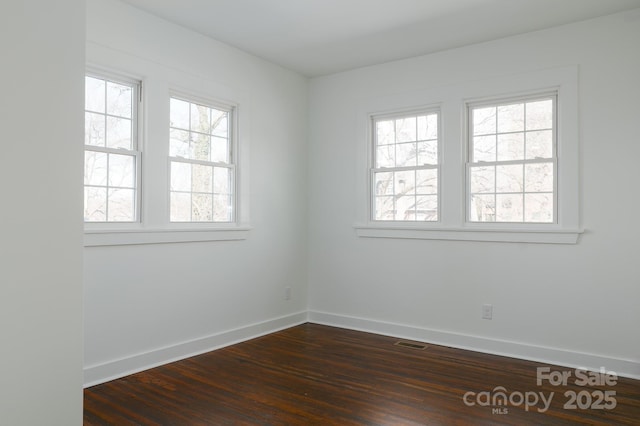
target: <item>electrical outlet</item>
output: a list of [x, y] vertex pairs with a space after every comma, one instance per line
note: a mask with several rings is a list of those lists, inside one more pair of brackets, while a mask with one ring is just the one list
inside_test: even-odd
[[290, 300], [291, 298], [291, 287], [286, 287], [284, 296], [285, 300]]
[[484, 304], [482, 307], [482, 318], [485, 319], [491, 320], [492, 318], [492, 312], [493, 306], [490, 304]]

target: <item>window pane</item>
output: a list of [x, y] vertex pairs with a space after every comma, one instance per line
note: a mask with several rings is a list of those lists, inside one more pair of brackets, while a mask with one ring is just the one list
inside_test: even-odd
[[384, 145], [391, 144], [395, 143], [395, 134], [394, 121], [390, 120], [380, 121], [376, 122], [377, 140], [377, 145]]
[[416, 197], [413, 195], [400, 196], [396, 198], [396, 211], [395, 220], [406, 221], [411, 221], [416, 220], [416, 213], [415, 209], [416, 203]]
[[493, 222], [496, 220], [495, 195], [491, 194], [491, 195], [471, 195], [470, 216], [470, 221], [487, 222]]
[[216, 136], [224, 138], [228, 138], [229, 134], [228, 129], [228, 113], [223, 111], [213, 109], [211, 110], [212, 118], [211, 133]]
[[553, 163], [537, 163], [535, 164], [529, 164], [525, 165], [525, 192], [553, 192], [553, 180], [554, 178]]
[[377, 148], [376, 153], [376, 167], [380, 168], [387, 167], [395, 167], [395, 145], [388, 145], [386, 146], [381, 146]]
[[211, 133], [211, 119], [210, 108], [192, 103], [190, 104], [191, 110], [191, 125], [190, 130], [195, 132], [204, 133], [208, 135]]
[[100, 146], [105, 147], [105, 117], [104, 115], [87, 112], [85, 115], [85, 144], [87, 145]]
[[229, 222], [233, 220], [231, 197], [227, 195], [214, 194], [214, 209], [213, 220], [221, 222]]
[[438, 194], [438, 182], [437, 180], [438, 174], [436, 169], [429, 169], [425, 170], [416, 170], [416, 194]]
[[499, 222], [523, 222], [523, 194], [496, 194], [496, 220]]
[[188, 192], [191, 191], [191, 165], [186, 163], [176, 162], [171, 162], [171, 191], [184, 191]]
[[416, 197], [416, 220], [425, 221], [437, 221], [438, 219], [437, 195], [430, 195], [426, 196], [422, 195]]
[[417, 134], [416, 133], [417, 130], [416, 117], [407, 117], [407, 118], [396, 119], [396, 142], [398, 143], [416, 141]]
[[498, 161], [524, 160], [524, 133], [509, 133], [511, 134], [498, 135], [498, 156]]
[[191, 221], [191, 193], [184, 193], [170, 192], [170, 222], [184, 222]]
[[435, 165], [438, 163], [437, 140], [429, 140], [431, 141], [417, 142], [417, 148], [418, 152], [417, 163], [419, 165]]
[[174, 129], [170, 129], [170, 156], [176, 157], [189, 158], [190, 156], [190, 151], [189, 132], [181, 130]]
[[130, 222], [135, 220], [135, 190], [131, 189], [109, 189], [108, 206], [108, 221], [118, 222], [125, 221]]
[[428, 115], [424, 115], [417, 118], [418, 133], [417, 138], [419, 140], [430, 140], [437, 139], [438, 135], [438, 114], [430, 114]]
[[191, 142], [190, 146], [191, 150], [191, 154], [189, 158], [198, 160], [209, 161], [210, 157], [210, 139], [211, 137], [207, 134], [191, 133]]
[[473, 135], [482, 135], [495, 134], [497, 129], [496, 126], [496, 107], [489, 107], [487, 108], [479, 108], [473, 109], [472, 118], [473, 116]]
[[376, 203], [375, 220], [394, 220], [394, 197], [390, 196], [384, 196], [382, 197], [376, 197], [375, 201]]
[[550, 99], [541, 101], [532, 102], [526, 103], [526, 130], [551, 129], [553, 126], [553, 101]]
[[84, 176], [84, 185], [101, 186], [106, 186], [107, 180], [107, 154], [99, 152], [91, 151], [86, 150], [85, 153]]
[[400, 195], [415, 194], [415, 171], [411, 170], [405, 171], [395, 172], [395, 195]]
[[103, 113], [105, 112], [105, 80], [89, 77], [85, 77], [85, 110]]
[[553, 193], [535, 193], [533, 194], [525, 194], [525, 221], [530, 222], [549, 223], [553, 222], [553, 213], [554, 209], [553, 202]]
[[106, 88], [107, 90], [107, 114], [114, 115], [121, 117], [132, 118], [132, 87], [111, 82], [107, 82]]
[[526, 133], [526, 159], [547, 158], [553, 158], [553, 135], [552, 130], [546, 130], [544, 131], [535, 131]]
[[214, 167], [214, 173], [213, 177], [214, 185], [214, 193], [219, 194], [231, 194], [231, 176], [230, 169], [222, 167]]
[[129, 188], [135, 188], [135, 157], [128, 155], [109, 154], [109, 174], [108, 181], [110, 186]]
[[524, 188], [523, 179], [523, 166], [519, 164], [515, 165], [508, 165], [496, 166], [496, 192], [502, 193], [505, 192], [522, 192]]
[[84, 220], [87, 222], [102, 222], [106, 221], [107, 203], [107, 189], [105, 188], [85, 187], [84, 208]]
[[379, 172], [375, 174], [374, 182], [375, 188], [375, 195], [393, 195], [393, 172]]
[[184, 129], [189, 131], [189, 103], [175, 98], [170, 98], [170, 127]]
[[505, 105], [497, 107], [498, 118], [497, 116], [498, 128], [498, 133], [524, 131], [524, 104], [513, 104], [511, 105]]
[[227, 139], [219, 137], [213, 136], [211, 138], [211, 161], [213, 162], [230, 163], [229, 152], [229, 144]]
[[487, 136], [477, 136], [473, 138], [473, 161], [476, 162], [482, 162], [480, 161], [491, 162], [496, 161], [496, 135], [489, 135]]
[[495, 166], [490, 166], [486, 167], [470, 167], [470, 183], [471, 193], [491, 193], [495, 192]]
[[211, 222], [213, 219], [213, 195], [209, 194], [192, 194], [192, 221], [197, 222]]
[[416, 154], [416, 143], [404, 143], [396, 145], [396, 167], [415, 167], [417, 159]]
[[209, 166], [202, 165], [196, 164], [192, 164], [192, 192], [199, 192], [212, 193], [213, 167]]
[[131, 120], [127, 119], [111, 117], [107, 117], [106, 137], [107, 147], [116, 149], [120, 148], [127, 149], [132, 149], [132, 124]]

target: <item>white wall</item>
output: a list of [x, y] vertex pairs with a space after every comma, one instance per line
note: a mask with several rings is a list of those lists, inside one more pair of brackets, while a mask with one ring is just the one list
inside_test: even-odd
[[[640, 203], [636, 186], [640, 181], [640, 138], [637, 125], [640, 114], [640, 53], [640, 9], [626, 13], [435, 54], [312, 79], [310, 92], [309, 181], [309, 254], [310, 316], [312, 320], [484, 350], [580, 366], [603, 367], [640, 377], [640, 342], [637, 331], [640, 324], [640, 285], [637, 244], [640, 232], [636, 226]], [[587, 229], [578, 245], [562, 245], [357, 238], [352, 226], [357, 222], [359, 173], [363, 155], [359, 114], [361, 105], [399, 94], [577, 64], [580, 71], [579, 92], [582, 186], [582, 225]], [[486, 302], [494, 305], [494, 320], [481, 320], [481, 305]]]
[[0, 101], [1, 152], [0, 159], [0, 337], [0, 423], [4, 425], [74, 425], [82, 422], [82, 182], [82, 125], [85, 14], [83, 0], [58, 1], [26, 1], [2, 2], [0, 8], [0, 50], [2, 54], [1, 76], [3, 85]]
[[[307, 123], [307, 80], [299, 75], [115, 1], [89, 0], [87, 4], [87, 62], [143, 77], [147, 99], [147, 152], [161, 143], [168, 132], [165, 107], [169, 87], [176, 84], [222, 92], [206, 95], [236, 98], [239, 103], [247, 161], [241, 164], [243, 175], [248, 179], [250, 232], [246, 240], [236, 241], [85, 248], [85, 383], [89, 384], [161, 363], [306, 320], [307, 296], [306, 254], [307, 246], [306, 137]], [[291, 300], [285, 300], [285, 287], [292, 287]], [[155, 193], [152, 202], [167, 195]]]

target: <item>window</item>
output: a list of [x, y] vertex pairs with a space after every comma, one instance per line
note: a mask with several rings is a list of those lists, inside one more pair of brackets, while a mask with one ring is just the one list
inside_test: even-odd
[[438, 221], [439, 212], [438, 205], [439, 152], [438, 143], [438, 122], [439, 116], [437, 112], [425, 112], [396, 116], [373, 116], [373, 167], [371, 171], [372, 187], [372, 219], [376, 221]]
[[139, 83], [95, 75], [86, 75], [85, 80], [85, 153], [84, 176], [84, 222], [137, 222], [139, 218], [139, 196], [138, 191], [139, 183], [140, 153], [138, 149], [138, 123], [137, 125]]
[[235, 222], [235, 174], [233, 134], [234, 112], [232, 107], [192, 101], [177, 97], [170, 97], [170, 144], [169, 148], [170, 166], [170, 222]]
[[[580, 219], [580, 193], [578, 67], [569, 66], [457, 83], [376, 96], [361, 100], [358, 112], [358, 138], [361, 155], [357, 158], [361, 172], [357, 174], [356, 222], [354, 227], [359, 237], [378, 238], [576, 244], [583, 231]], [[425, 116], [437, 126], [429, 125], [430, 137], [423, 136], [419, 123]], [[416, 105], [438, 105], [432, 109], [415, 109]], [[424, 172], [431, 173], [429, 181], [424, 178]], [[384, 115], [373, 111], [393, 111]]]
[[557, 165], [556, 152], [556, 94], [551, 94], [532, 98], [468, 105], [469, 141], [468, 188], [468, 218], [469, 222], [556, 223], [556, 193], [555, 186]]

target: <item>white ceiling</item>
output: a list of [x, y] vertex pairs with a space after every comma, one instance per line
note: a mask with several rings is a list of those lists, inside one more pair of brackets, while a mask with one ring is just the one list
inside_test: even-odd
[[308, 76], [317, 76], [359, 67], [401, 59], [546, 28], [640, 7], [640, 0], [122, 0], [131, 5]]

